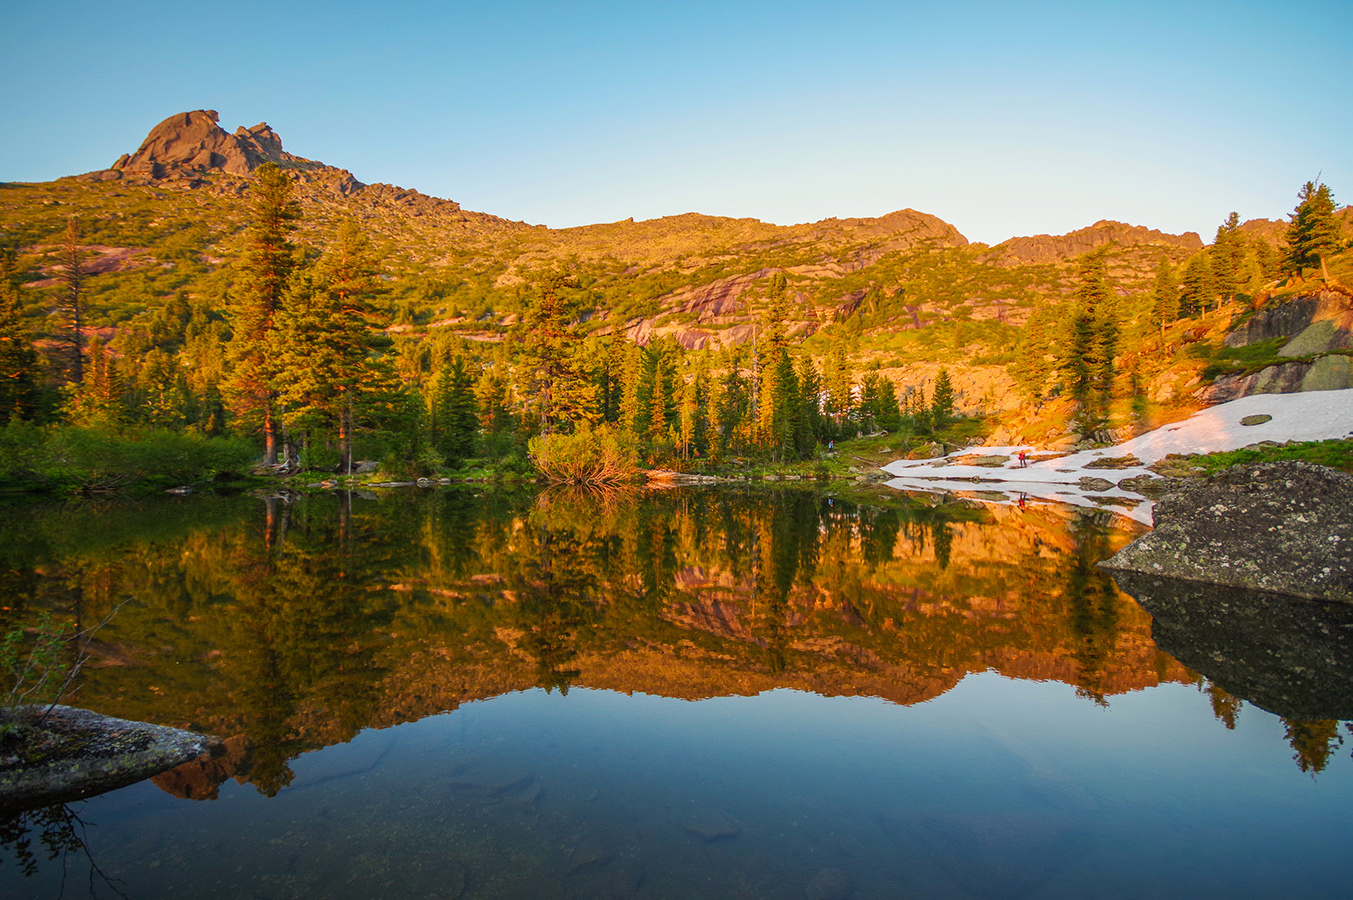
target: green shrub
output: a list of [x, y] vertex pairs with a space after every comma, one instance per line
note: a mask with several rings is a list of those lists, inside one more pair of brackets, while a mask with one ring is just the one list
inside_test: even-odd
[[551, 434], [534, 436], [529, 443], [529, 454], [536, 467], [546, 479], [554, 483], [587, 484], [614, 484], [633, 479], [638, 471], [638, 450], [628, 434], [604, 425], [594, 429], [584, 429], [572, 434]]

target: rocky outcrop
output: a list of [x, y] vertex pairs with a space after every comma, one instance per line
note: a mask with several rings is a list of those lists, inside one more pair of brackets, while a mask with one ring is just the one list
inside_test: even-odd
[[154, 127], [135, 153], [121, 156], [111, 167], [112, 171], [143, 174], [155, 178], [218, 171], [236, 175], [247, 175], [266, 162], [282, 164], [311, 162], [284, 152], [280, 137], [264, 122], [247, 129], [242, 126], [231, 135], [218, 126], [219, 114], [213, 110], [198, 110], [172, 115]]
[[[1333, 349], [1346, 349], [1353, 345], [1348, 333], [1353, 329], [1353, 298], [1339, 291], [1328, 290], [1315, 295], [1297, 298], [1287, 302], [1263, 308], [1229, 333], [1224, 341], [1226, 347], [1235, 348], [1277, 338], [1293, 338], [1279, 353], [1289, 356], [1301, 356]], [[1336, 343], [1311, 339], [1297, 341], [1303, 333], [1321, 323], [1329, 323], [1321, 327], [1321, 331], [1342, 332], [1343, 338]]]
[[1235, 467], [1209, 479], [1190, 484], [1160, 500], [1154, 510], [1155, 530], [1136, 540], [1101, 565], [1112, 570], [1124, 570], [1184, 580], [1233, 586], [1312, 599], [1335, 600], [1353, 603], [1353, 475], [1309, 463], [1284, 461]]
[[1277, 352], [1277, 356], [1292, 358], [1294, 362], [1280, 363], [1252, 372], [1221, 376], [1199, 392], [1200, 398], [1212, 405], [1252, 395], [1348, 389], [1353, 386], [1353, 359], [1342, 352], [1353, 349], [1353, 297], [1338, 288], [1262, 309], [1224, 337], [1226, 347], [1242, 347], [1268, 340], [1288, 338]]
[[1062, 235], [1055, 236], [1046, 234], [1012, 238], [993, 247], [987, 255], [990, 261], [1006, 266], [1054, 263], [1071, 259], [1106, 245], [1113, 244], [1124, 247], [1144, 245], [1155, 245], [1190, 252], [1202, 249], [1203, 243], [1195, 232], [1174, 235], [1147, 228], [1108, 220], [1101, 220], [1093, 225]]
[[1257, 394], [1278, 394], [1311, 391], [1341, 390], [1353, 387], [1353, 359], [1343, 355], [1328, 355], [1309, 362], [1292, 362], [1266, 367], [1254, 373], [1221, 376], [1200, 393], [1209, 406]]
[[1228, 586], [1179, 581], [1131, 572], [1117, 572], [1114, 580], [1152, 616], [1152, 638], [1160, 649], [1227, 691], [1276, 715], [1303, 720], [1353, 719], [1353, 606], [1282, 597]]

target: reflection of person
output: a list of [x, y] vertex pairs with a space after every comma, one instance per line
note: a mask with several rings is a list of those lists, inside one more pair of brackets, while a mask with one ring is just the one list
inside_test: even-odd
[[1017, 501], [1019, 508], [1023, 509], [1026, 508], [1026, 502], [1027, 496], [1025, 493], [1021, 493], [1019, 496]]

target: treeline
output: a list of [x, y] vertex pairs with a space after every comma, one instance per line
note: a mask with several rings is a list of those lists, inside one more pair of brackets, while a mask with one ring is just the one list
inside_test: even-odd
[[[229, 266], [233, 278], [224, 310], [180, 294], [136, 317], [108, 340], [86, 326], [87, 272], [76, 219], [68, 221], [58, 272], [60, 283], [55, 338], [35, 343], [23, 327], [20, 281], [12, 252], [0, 259], [0, 416], [29, 427], [9, 430], [7, 445], [27, 448], [7, 465], [7, 474], [41, 475], [43, 437], [66, 428], [81, 430], [83, 442], [165, 444], [165, 434], [185, 435], [186, 444], [248, 439], [268, 466], [351, 471], [354, 458], [379, 459], [389, 475], [425, 475], [481, 457], [527, 472], [527, 454], [546, 471], [571, 437], [574, 458], [590, 460], [609, 447], [612, 472], [631, 473], [637, 465], [695, 465], [747, 458], [785, 460], [808, 458], [828, 442], [867, 432], [930, 428], [952, 415], [955, 397], [947, 373], [942, 373], [930, 398], [870, 371], [859, 378], [843, 342], [820, 364], [797, 348], [789, 330], [785, 277], [774, 277], [751, 343], [717, 353], [687, 350], [669, 337], [640, 346], [616, 328], [599, 335], [583, 326], [597, 311], [597, 297], [566, 272], [540, 273], [517, 323], [502, 342], [471, 342], [450, 334], [421, 335], [391, 328], [384, 267], [358, 221], [345, 219], [323, 252], [294, 239], [302, 216], [292, 180], [275, 165], [257, 171], [250, 198], [250, 223]], [[107, 487], [123, 476], [88, 471], [75, 480]], [[239, 453], [200, 455], [239, 466]]]
[[[389, 326], [399, 318], [388, 269], [356, 219], [343, 220], [323, 251], [296, 240], [302, 214], [293, 183], [281, 168], [260, 167], [250, 194], [250, 224], [226, 265], [231, 280], [224, 306], [179, 293], [115, 330], [87, 328], [88, 268], [72, 218], [60, 242], [52, 333], [36, 343], [26, 328], [15, 254], [0, 254], [0, 419], [43, 427], [9, 434], [5, 445], [28, 448], [0, 465], [0, 478], [26, 473], [41, 480], [63, 464], [57, 450], [31, 452], [63, 429], [81, 429], [106, 442], [162, 443], [164, 434], [184, 435], [182, 456], [238, 461], [243, 440], [270, 466], [350, 471], [355, 459], [377, 459], [390, 476], [425, 475], [487, 457], [508, 471], [538, 468], [559, 479], [626, 477], [639, 465], [691, 468], [743, 459], [783, 461], [810, 458], [825, 444], [862, 433], [905, 429], [922, 434], [944, 425], [956, 408], [952, 383], [943, 369], [929, 393], [856, 368], [845, 329], [809, 354], [791, 328], [787, 279], [778, 273], [751, 299], [759, 313], [749, 342], [719, 351], [690, 351], [666, 336], [638, 345], [617, 326], [595, 327], [606, 298], [565, 270], [539, 271], [524, 292], [520, 317], [497, 341], [469, 341], [451, 332]], [[1121, 296], [1105, 249], [1083, 257], [1073, 300], [1037, 306], [1008, 370], [1032, 401], [1068, 396], [1073, 402], [1073, 430], [1093, 435], [1109, 424], [1115, 397], [1141, 400], [1148, 335], [1235, 298], [1258, 297], [1283, 273], [1299, 275], [1342, 247], [1330, 189], [1311, 183], [1303, 187], [1282, 254], [1265, 241], [1246, 239], [1234, 213], [1219, 227], [1215, 242], [1177, 267], [1162, 257], [1151, 298]], [[140, 464], [120, 471], [77, 474], [75, 482], [105, 485], [149, 471]]]

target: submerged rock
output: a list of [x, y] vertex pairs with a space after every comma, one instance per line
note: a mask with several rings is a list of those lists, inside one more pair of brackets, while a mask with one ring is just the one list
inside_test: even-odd
[[84, 798], [135, 783], [168, 770], [221, 747], [216, 738], [163, 726], [108, 717], [94, 712], [57, 705], [48, 712], [46, 706], [30, 706], [5, 714], [0, 724], [9, 727], [0, 742], [0, 810], [13, 812]]
[[1206, 480], [1188, 484], [1159, 501], [1154, 511], [1155, 530], [1128, 545], [1101, 566], [1108, 568], [1192, 581], [1227, 585], [1306, 598], [1353, 602], [1353, 475], [1309, 463], [1284, 461], [1235, 467]]
[[851, 897], [853, 890], [853, 884], [849, 875], [839, 869], [833, 868], [823, 868], [807, 884], [805, 890], [805, 900], [847, 900]]
[[727, 815], [716, 810], [703, 810], [692, 813], [683, 823], [683, 830], [705, 843], [709, 843], [730, 839], [741, 833], [738, 825]]

